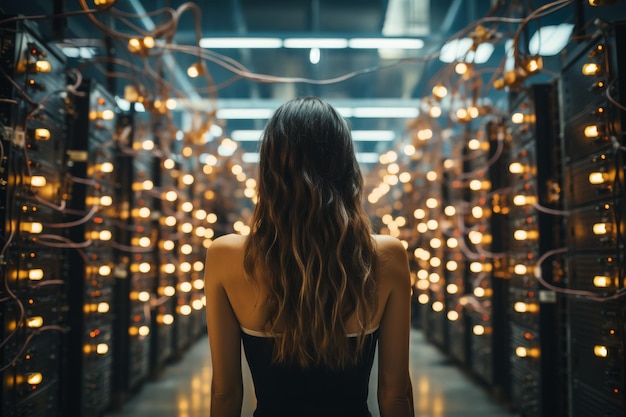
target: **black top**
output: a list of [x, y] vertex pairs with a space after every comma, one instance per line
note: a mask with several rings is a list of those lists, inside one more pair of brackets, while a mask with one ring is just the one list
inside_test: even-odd
[[[270, 335], [243, 329], [241, 333], [246, 357], [252, 375], [257, 401], [257, 406], [253, 417], [371, 417], [367, 404], [369, 381], [378, 338], [378, 328], [367, 335], [362, 356], [356, 364], [340, 370], [332, 370], [322, 366], [303, 369], [297, 365], [279, 364], [272, 363], [272, 357], [274, 338]], [[356, 336], [348, 336], [352, 344], [356, 342]]]

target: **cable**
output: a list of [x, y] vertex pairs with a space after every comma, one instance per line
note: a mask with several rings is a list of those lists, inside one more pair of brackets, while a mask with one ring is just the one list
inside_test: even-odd
[[541, 267], [544, 261], [549, 257], [568, 252], [568, 248], [565, 247], [559, 248], [548, 251], [538, 258], [534, 267], [534, 276], [543, 286], [556, 292], [572, 296], [580, 296], [598, 302], [604, 302], [618, 299], [626, 295], [626, 288], [619, 289], [613, 295], [601, 296], [596, 293], [591, 291], [566, 288], [556, 286], [544, 280]]

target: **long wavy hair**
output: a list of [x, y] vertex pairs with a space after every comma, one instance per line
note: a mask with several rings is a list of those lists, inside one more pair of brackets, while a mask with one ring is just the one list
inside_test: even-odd
[[[270, 330], [277, 335], [273, 360], [279, 363], [294, 362], [304, 367], [319, 365], [341, 368], [356, 361], [363, 346], [366, 331], [370, 329], [376, 308], [376, 283], [373, 277], [375, 250], [370, 221], [362, 206], [363, 179], [355, 154], [349, 126], [333, 107], [319, 98], [305, 97], [288, 101], [277, 109], [265, 128], [261, 139], [258, 179], [258, 199], [252, 219], [252, 230], [245, 244], [244, 266], [248, 277], [264, 284], [270, 290], [265, 304]], [[346, 322], [355, 312], [360, 328], [355, 349], [348, 341]]]

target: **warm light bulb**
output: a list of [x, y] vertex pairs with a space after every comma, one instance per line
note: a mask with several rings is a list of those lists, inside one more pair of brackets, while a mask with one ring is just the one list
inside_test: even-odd
[[440, 84], [438, 84], [433, 87], [432, 92], [435, 97], [439, 99], [440, 99], [444, 98], [447, 94], [448, 92], [446, 87]]
[[35, 131], [34, 136], [36, 140], [49, 140], [51, 136], [51, 134], [49, 130], [44, 128], [36, 128]]
[[43, 227], [42, 223], [38, 222], [23, 222], [20, 227], [22, 231], [35, 234], [41, 233], [43, 231]]
[[522, 174], [524, 171], [524, 167], [521, 163], [517, 162], [514, 162], [509, 165], [509, 172], [511, 172], [513, 174]]
[[609, 229], [610, 229], [610, 225], [606, 223], [597, 223], [593, 225], [592, 229], [594, 234], [599, 235], [607, 234]]
[[28, 270], [28, 279], [32, 281], [37, 281], [42, 280], [44, 276], [44, 272], [43, 269], [35, 268], [36, 269], [32, 269]]
[[35, 64], [35, 70], [38, 72], [45, 73], [49, 73], [51, 70], [51, 63], [45, 60], [37, 60]]
[[601, 172], [591, 172], [588, 177], [589, 182], [592, 184], [596, 185], [601, 184], [605, 182], [605, 173]]
[[595, 345], [593, 349], [594, 355], [598, 357], [605, 358], [608, 356], [608, 349], [606, 346], [600, 345]]
[[582, 70], [583, 75], [590, 76], [596, 75], [600, 73], [601, 69], [601, 67], [596, 63], [590, 62], [592, 63], [587, 63], [583, 65]]
[[36, 373], [31, 373], [26, 375], [26, 380], [29, 385], [36, 385], [40, 384], [43, 380], [43, 375], [38, 372], [34, 372]]
[[197, 78], [200, 74], [200, 68], [198, 64], [196, 63], [195, 63], [188, 67], [187, 71], [187, 75], [191, 78]]
[[524, 114], [520, 112], [516, 112], [518, 113], [514, 113], [511, 117], [512, 122], [515, 124], [520, 124], [524, 122]]
[[479, 140], [477, 139], [471, 139], [468, 143], [468, 149], [472, 150], [476, 150], [480, 149], [481, 145]]
[[35, 175], [30, 178], [31, 186], [36, 187], [42, 187], [46, 185], [47, 183], [46, 178], [43, 176]]
[[584, 128], [584, 133], [585, 137], [590, 138], [595, 138], [599, 136], [600, 132], [599, 127], [596, 125], [589, 125]]
[[460, 75], [463, 75], [467, 73], [469, 68], [467, 64], [464, 62], [458, 62], [455, 66], [455, 72]]
[[514, 267], [514, 273], [518, 275], [524, 275], [528, 272], [528, 268], [526, 265], [520, 264], [516, 264]]
[[450, 261], [446, 262], [446, 268], [447, 270], [452, 272], [457, 270], [459, 268], [459, 264], [456, 261], [452, 260], [448, 260]]
[[26, 324], [28, 328], [39, 328], [43, 326], [44, 321], [43, 317], [39, 316], [35, 316], [31, 317], [26, 318]]
[[602, 288], [610, 287], [611, 285], [611, 278], [608, 276], [596, 275], [598, 276], [594, 276], [593, 280], [593, 284], [595, 287]]

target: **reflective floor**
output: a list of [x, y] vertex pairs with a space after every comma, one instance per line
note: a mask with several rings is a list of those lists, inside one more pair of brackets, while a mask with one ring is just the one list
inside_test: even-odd
[[[427, 341], [420, 330], [414, 329], [412, 333], [411, 346], [411, 369], [416, 411], [416, 416], [441, 417], [518, 417], [492, 398], [486, 389], [452, 363]], [[208, 352], [208, 341], [205, 337], [197, 341], [179, 362], [169, 365], [157, 380], [145, 382], [139, 391], [126, 402], [120, 411], [106, 413], [104, 417], [209, 417], [211, 364]], [[244, 365], [244, 399], [242, 417], [251, 417], [255, 403], [250, 376]], [[380, 417], [375, 401], [376, 365], [372, 373], [370, 393], [370, 409], [374, 417]]]

